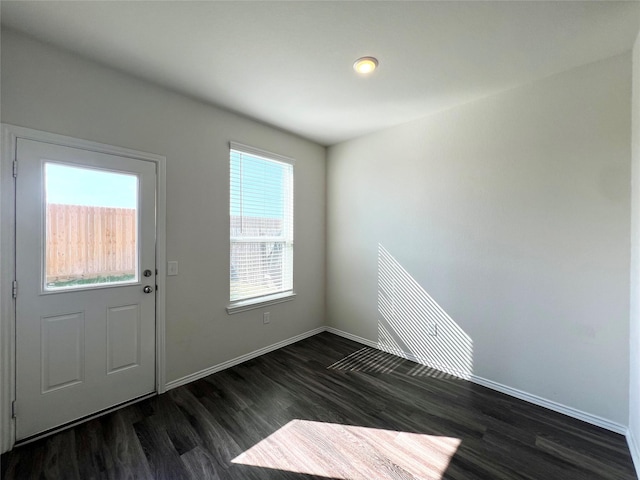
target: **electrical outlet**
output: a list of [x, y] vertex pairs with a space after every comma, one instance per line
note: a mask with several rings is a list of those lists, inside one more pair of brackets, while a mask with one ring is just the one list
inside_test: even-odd
[[263, 324], [269, 324], [270, 322], [270, 312], [264, 312], [263, 315]]

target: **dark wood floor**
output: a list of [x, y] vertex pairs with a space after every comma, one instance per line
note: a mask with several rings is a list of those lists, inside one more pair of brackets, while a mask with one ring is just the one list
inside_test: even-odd
[[624, 437], [579, 421], [371, 349], [326, 332], [300, 342], [33, 443], [19, 447], [2, 456], [2, 479], [169, 479], [463, 479], [636, 479]]

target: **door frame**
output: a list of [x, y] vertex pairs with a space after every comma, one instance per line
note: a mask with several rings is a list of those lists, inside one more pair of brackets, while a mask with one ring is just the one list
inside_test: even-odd
[[16, 317], [15, 300], [12, 295], [13, 281], [16, 275], [15, 222], [16, 224], [14, 163], [17, 151], [17, 142], [19, 138], [114, 155], [155, 162], [156, 167], [156, 267], [158, 272], [156, 276], [156, 346], [155, 393], [162, 394], [166, 390], [165, 337], [166, 231], [166, 156], [105, 144], [3, 123], [1, 127], [2, 150], [0, 152], [0, 433], [0, 454], [12, 449], [16, 441], [15, 421], [12, 417], [12, 403], [16, 397], [16, 348], [15, 335]]

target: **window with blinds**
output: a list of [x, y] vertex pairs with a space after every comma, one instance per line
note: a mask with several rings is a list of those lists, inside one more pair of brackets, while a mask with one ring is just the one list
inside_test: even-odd
[[280, 294], [293, 293], [293, 160], [239, 144], [231, 143], [230, 158], [230, 298], [231, 304], [253, 300], [259, 302]]

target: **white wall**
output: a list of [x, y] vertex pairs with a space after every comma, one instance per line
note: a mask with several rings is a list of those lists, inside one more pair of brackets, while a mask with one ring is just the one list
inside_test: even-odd
[[[2, 122], [165, 155], [167, 159], [167, 259], [179, 261], [179, 277], [167, 277], [166, 308], [167, 382], [322, 326], [324, 322], [324, 286], [325, 148], [318, 145], [248, 119], [196, 101], [60, 51], [11, 31], [2, 31], [2, 71], [1, 118]], [[228, 144], [231, 140], [295, 158], [295, 289], [298, 297], [293, 301], [269, 307], [272, 324], [262, 325], [262, 309], [229, 316], [225, 311], [228, 301], [229, 250], [228, 213]]]
[[[630, 151], [631, 62], [629, 53], [579, 68], [418, 121], [331, 147], [328, 152], [328, 250], [327, 313], [330, 326], [375, 342], [390, 350], [398, 349], [463, 375], [476, 375], [613, 422], [627, 426], [629, 371]], [[438, 336], [430, 335], [429, 323], [437, 325]]]
[[630, 339], [630, 380], [629, 403], [629, 426], [630, 448], [637, 469], [640, 474], [640, 348], [640, 209], [640, 33], [633, 48], [633, 89], [632, 112], [632, 179], [631, 252]]

